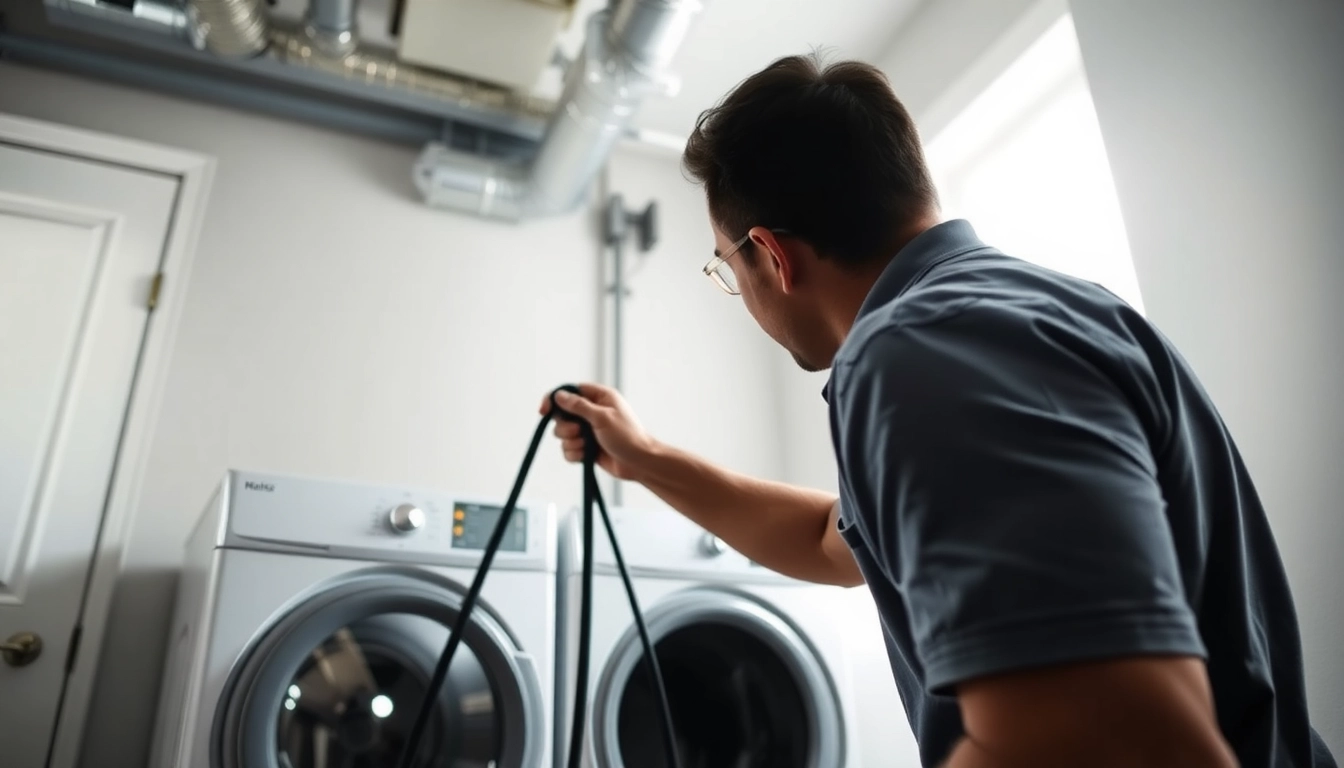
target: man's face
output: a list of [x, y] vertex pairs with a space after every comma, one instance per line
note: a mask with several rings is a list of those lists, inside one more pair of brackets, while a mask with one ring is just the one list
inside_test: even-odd
[[[787, 350], [803, 370], [813, 372], [828, 369], [830, 361], [819, 361], [815, 352], [809, 354], [818, 331], [818, 319], [811, 310], [807, 299], [793, 278], [796, 274], [795, 255], [786, 251], [782, 239], [755, 235], [736, 252], [731, 254], [722, 268], [733, 272], [743, 305], [765, 333]], [[713, 228], [717, 252], [728, 253], [736, 241], [729, 239], [716, 224]]]

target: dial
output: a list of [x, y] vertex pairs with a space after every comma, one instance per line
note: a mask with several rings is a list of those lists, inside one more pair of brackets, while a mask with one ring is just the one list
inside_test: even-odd
[[411, 533], [423, 527], [426, 521], [426, 514], [414, 504], [404, 503], [392, 509], [389, 515], [389, 524], [394, 531], [404, 534]]
[[727, 546], [722, 539], [710, 532], [706, 532], [701, 539], [701, 549], [704, 554], [711, 557], [716, 557], [722, 554], [727, 550]]

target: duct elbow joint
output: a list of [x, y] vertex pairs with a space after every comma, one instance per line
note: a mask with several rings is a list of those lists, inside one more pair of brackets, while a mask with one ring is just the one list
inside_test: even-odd
[[518, 168], [478, 156], [457, 151], [438, 143], [431, 143], [425, 147], [414, 166], [413, 181], [426, 203], [432, 206], [484, 217], [513, 221], [520, 220], [525, 213], [526, 185]]

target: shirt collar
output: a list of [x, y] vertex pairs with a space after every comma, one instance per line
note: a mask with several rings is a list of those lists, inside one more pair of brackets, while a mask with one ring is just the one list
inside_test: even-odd
[[[969, 222], [963, 219], [953, 219], [936, 225], [921, 233], [898, 251], [876, 281], [859, 309], [857, 321], [900, 296], [917, 283], [936, 265], [954, 257], [985, 247]], [[822, 389], [822, 397], [829, 402], [830, 378]]]
[[967, 220], [955, 219], [938, 224], [915, 237], [896, 254], [874, 284], [861, 306], [856, 321], [902, 295], [922, 278], [934, 266], [946, 260], [973, 250], [985, 247]]

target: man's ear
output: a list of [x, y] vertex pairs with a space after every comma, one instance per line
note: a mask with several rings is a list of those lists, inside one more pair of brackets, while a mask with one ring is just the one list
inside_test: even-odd
[[764, 227], [754, 227], [747, 233], [760, 254], [764, 256], [767, 263], [762, 266], [771, 270], [771, 274], [783, 293], [787, 294], [792, 292], [798, 278], [800, 265], [797, 259], [797, 255], [786, 250], [774, 232]]

